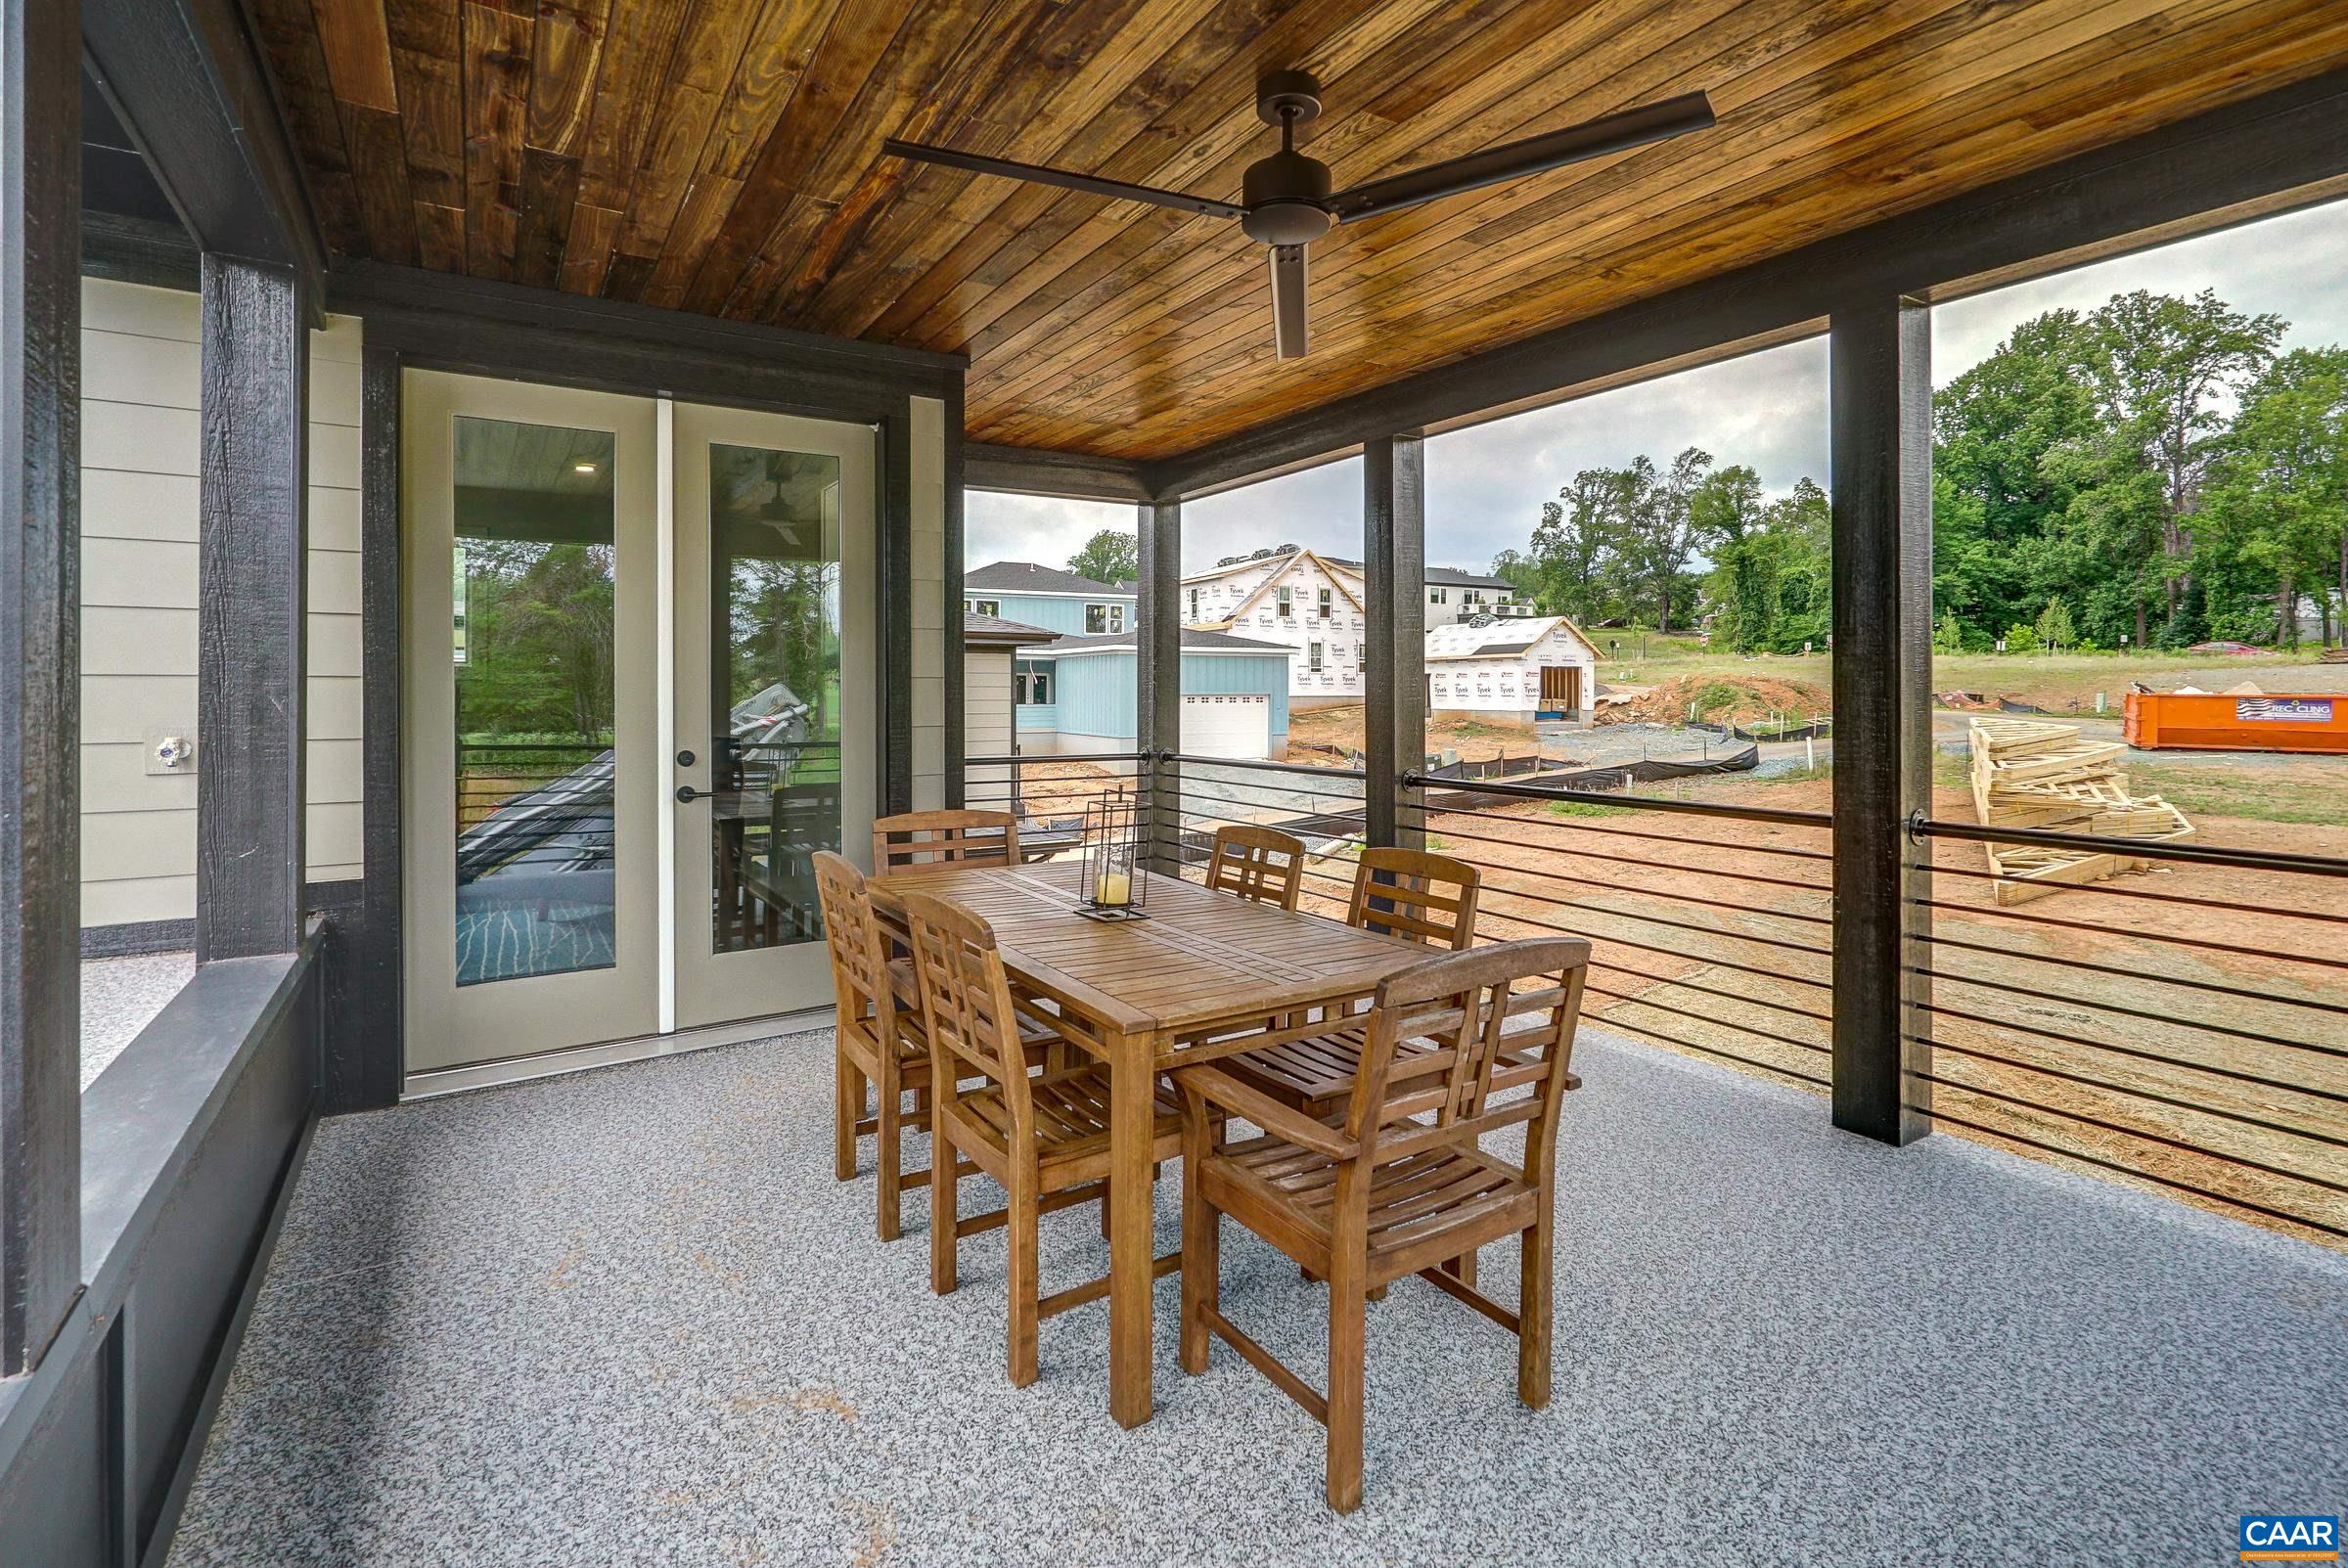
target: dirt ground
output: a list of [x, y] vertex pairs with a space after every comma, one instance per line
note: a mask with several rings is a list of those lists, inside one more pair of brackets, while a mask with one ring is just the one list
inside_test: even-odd
[[1831, 697], [1823, 688], [1802, 681], [1739, 671], [1677, 676], [1646, 689], [1629, 701], [1599, 708], [1598, 723], [1686, 723], [1692, 716], [1703, 722], [1746, 725], [1775, 716], [1799, 719], [1831, 712]]
[[[2348, 1202], [2322, 1183], [2348, 1184], [2348, 878], [2172, 865], [2008, 909], [1996, 907], [1979, 845], [1935, 842], [1928, 1072], [1942, 1130], [2107, 1176], [2139, 1171], [2229, 1200], [2218, 1207], [2321, 1239], [2289, 1215], [2348, 1226]], [[1824, 1079], [1830, 1015], [1827, 835], [1823, 829], [1648, 815], [1633, 808], [1586, 807], [1560, 818], [1555, 805], [1524, 804], [1492, 816], [1443, 815], [1429, 824], [1437, 847], [1486, 867], [1485, 923], [1503, 937], [1563, 928], [1595, 939], [1589, 1015], [1608, 1026], [1701, 1054], [1726, 1054], [1768, 1076]], [[2208, 825], [2232, 844], [2348, 856], [2348, 829], [2223, 819]], [[1824, 812], [1829, 782], [1715, 785], [1705, 798]], [[1952, 788], [1934, 801], [1943, 819], [1970, 820], [1970, 797]]]
[[[1363, 706], [1358, 703], [1291, 711], [1288, 761], [1307, 766], [1343, 766], [1336, 757], [1314, 752], [1315, 746], [1358, 753], [1365, 745]], [[1532, 726], [1503, 721], [1429, 718], [1424, 748], [1432, 752], [1455, 747], [1462, 760], [1487, 760], [1504, 755], [1522, 756], [1537, 748], [1537, 738]]]

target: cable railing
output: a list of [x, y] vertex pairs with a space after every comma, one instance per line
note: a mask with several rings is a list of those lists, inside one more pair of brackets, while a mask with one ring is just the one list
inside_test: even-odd
[[965, 758], [964, 802], [969, 808], [1007, 811], [1018, 818], [1022, 852], [1030, 858], [1042, 858], [1081, 846], [1086, 807], [1118, 790], [1141, 796], [1141, 822], [1148, 823], [1148, 773], [1140, 752], [1100, 752], [1096, 753], [981, 755]]
[[[2337, 1247], [2348, 1243], [2348, 860], [2201, 844], [2146, 842], [1917, 818], [1910, 832], [1934, 874], [1917, 977], [1925, 984], [1912, 1040], [1931, 1046], [1924, 1079], [1935, 1125], [1998, 1146], [2143, 1187]], [[2048, 890], [1991, 871], [1970, 844], [2042, 846], [2118, 856], [2145, 872]]]
[[[1919, 819], [1909, 827], [1934, 879], [1919, 902], [1911, 1044], [1924, 1046], [1915, 1077], [1938, 1130], [2071, 1169], [2131, 1183], [2334, 1247], [2348, 1245], [2348, 860], [2195, 843], [2157, 843]], [[1769, 805], [1765, 786], [1730, 782], [1731, 798], [1687, 798], [1500, 780], [1454, 780], [1413, 771], [1398, 781], [1398, 831], [1480, 870], [1479, 940], [1568, 933], [1593, 942], [1587, 1016], [1596, 1027], [1815, 1091], [1830, 1083], [1834, 866], [1829, 814]], [[1116, 787], [1141, 791], [1159, 862], [1199, 876], [1216, 828], [1242, 823], [1280, 828], [1307, 843], [1302, 908], [1341, 918], [1370, 825], [1362, 771], [1189, 754], [1093, 756], [972, 759], [971, 804], [1019, 802], [1031, 855], [1080, 842], [1082, 803]], [[2112, 855], [2146, 870], [2006, 903], [1978, 843], [2036, 845]]]

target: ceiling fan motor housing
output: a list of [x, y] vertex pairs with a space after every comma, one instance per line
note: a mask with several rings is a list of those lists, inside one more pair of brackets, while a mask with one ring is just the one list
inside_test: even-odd
[[1246, 210], [1241, 221], [1245, 234], [1262, 243], [1275, 246], [1307, 244], [1327, 233], [1334, 221], [1326, 205], [1332, 187], [1329, 166], [1293, 150], [1282, 150], [1250, 164], [1242, 176], [1242, 202]]

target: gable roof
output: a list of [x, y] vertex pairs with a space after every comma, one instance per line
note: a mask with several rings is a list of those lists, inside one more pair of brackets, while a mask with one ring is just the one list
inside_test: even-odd
[[[1450, 567], [1428, 566], [1422, 572], [1423, 582], [1430, 586], [1477, 587], [1513, 592], [1513, 585], [1505, 579]], [[1239, 560], [1203, 571], [1185, 574], [1185, 583], [1221, 577], [1242, 569], [1281, 561], [1279, 555]], [[1366, 576], [1366, 563], [1360, 560], [1301, 549], [1296, 555], [1312, 554], [1323, 565], [1336, 568], [1357, 577]]]
[[[1218, 632], [1185, 628], [1180, 635], [1183, 651], [1252, 653], [1292, 657], [1298, 650], [1288, 645], [1246, 639]], [[1116, 634], [1067, 634], [1022, 650], [1033, 655], [1050, 656], [1134, 650], [1136, 641], [1134, 633]]]
[[1054, 634], [1051, 630], [996, 616], [966, 612], [964, 618], [965, 643], [1001, 643], [1022, 645], [1050, 639]]
[[[1250, 561], [1245, 564], [1271, 564], [1275, 567], [1252, 592], [1228, 613], [1204, 625], [1218, 627], [1234, 624], [1244, 615], [1293, 568], [1307, 560], [1326, 568], [1333, 562], [1308, 549], [1301, 549], [1285, 558], [1265, 558], [1262, 562]], [[1347, 584], [1344, 576], [1332, 570], [1330, 579], [1357, 611], [1366, 609], [1362, 600]]]
[[1134, 587], [1104, 583], [1078, 574], [1027, 561], [994, 561], [964, 572], [964, 593], [1019, 593], [1072, 595], [1131, 599], [1137, 597]]
[[1494, 618], [1481, 625], [1465, 622], [1433, 628], [1426, 633], [1424, 658], [1428, 663], [1460, 659], [1508, 657], [1527, 651], [1560, 628], [1596, 659], [1596, 646], [1565, 616]]

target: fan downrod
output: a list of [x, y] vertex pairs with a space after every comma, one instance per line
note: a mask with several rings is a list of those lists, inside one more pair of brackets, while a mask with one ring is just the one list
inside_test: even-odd
[[1269, 125], [1279, 127], [1287, 124], [1302, 125], [1318, 119], [1323, 110], [1320, 83], [1311, 73], [1300, 69], [1288, 69], [1269, 73], [1259, 82], [1257, 109], [1259, 118]]

